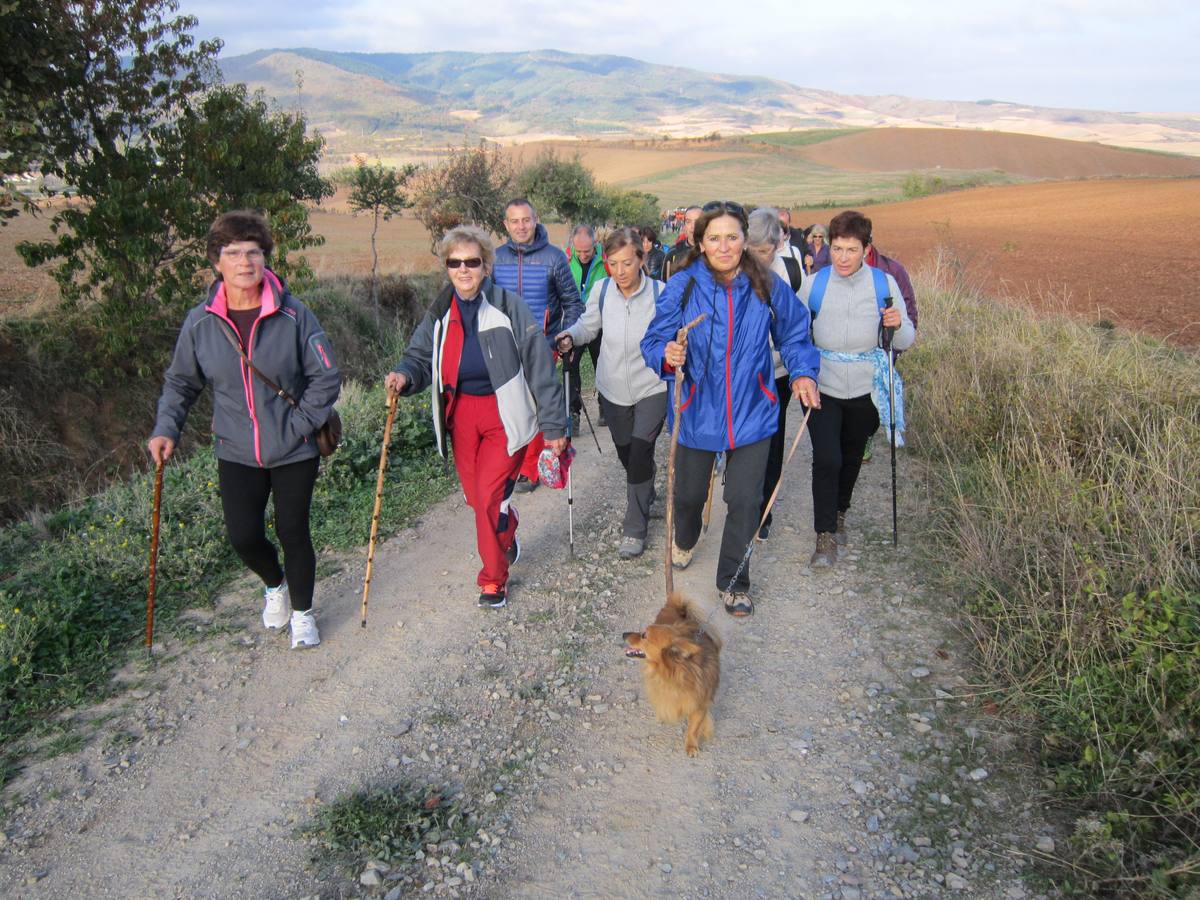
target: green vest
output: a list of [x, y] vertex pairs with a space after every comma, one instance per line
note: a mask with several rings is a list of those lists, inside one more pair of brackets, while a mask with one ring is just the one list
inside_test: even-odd
[[579, 287], [581, 299], [585, 307], [593, 285], [607, 275], [603, 260], [603, 252], [601, 246], [597, 243], [593, 260], [588, 272], [586, 284], [581, 284], [582, 267], [575, 255], [574, 248], [569, 245], [565, 250], [575, 284]]

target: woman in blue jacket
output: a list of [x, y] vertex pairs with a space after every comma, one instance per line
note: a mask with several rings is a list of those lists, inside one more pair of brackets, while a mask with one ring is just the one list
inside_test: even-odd
[[[778, 410], [770, 337], [788, 369], [793, 397], [806, 406], [820, 406], [816, 381], [820, 360], [810, 340], [808, 310], [795, 302], [790, 287], [746, 250], [747, 214], [738, 203], [716, 201], [705, 205], [695, 226], [693, 247], [661, 296], [640, 348], [648, 366], [672, 381], [678, 368], [684, 366], [679, 443], [676, 459], [673, 562], [679, 569], [687, 567], [700, 534], [702, 513], [717, 452], [725, 452], [727, 462], [724, 493], [727, 511], [715, 581], [727, 612], [738, 617], [752, 614], [748, 563], [738, 571], [759, 521], [762, 488], [770, 440], [777, 428]], [[705, 316], [681, 344], [675, 340], [678, 329], [701, 314]]]

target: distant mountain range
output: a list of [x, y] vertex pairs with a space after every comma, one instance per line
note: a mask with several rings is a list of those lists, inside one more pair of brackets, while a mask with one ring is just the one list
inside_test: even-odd
[[647, 63], [629, 57], [573, 54], [550, 50], [504, 53], [437, 52], [412, 54], [331, 52], [315, 49], [261, 50], [220, 60], [225, 79], [262, 89], [286, 109], [299, 106], [335, 149], [378, 149], [382, 144], [413, 151], [484, 137], [507, 142], [542, 138], [677, 137], [836, 127], [953, 127], [1017, 132], [1200, 155], [1200, 115], [1108, 112], [1037, 107], [999, 100], [969, 102], [914, 99], [898, 96], [856, 96], [797, 86], [770, 78], [724, 75]]

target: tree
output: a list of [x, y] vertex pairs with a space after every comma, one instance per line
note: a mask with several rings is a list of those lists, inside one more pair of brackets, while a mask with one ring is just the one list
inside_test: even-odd
[[642, 191], [607, 188], [603, 190], [605, 212], [603, 220], [612, 225], [638, 227], [647, 226], [659, 228], [661, 217], [659, 209], [659, 199], [654, 195]]
[[417, 166], [409, 164], [399, 169], [383, 167], [380, 162], [370, 167], [361, 162], [355, 170], [351, 184], [349, 204], [355, 212], [368, 211], [373, 214], [373, 226], [371, 236], [372, 262], [371, 279], [372, 300], [377, 324], [380, 316], [379, 302], [377, 232], [381, 219], [385, 221], [411, 204], [400, 190], [417, 171]]
[[168, 17], [177, 11], [177, 0], [114, 0], [84, 3], [46, 2], [47, 15], [57, 14], [59, 49], [53, 61], [63, 90], [27, 122], [25, 153], [40, 153], [40, 170], [65, 182], [84, 202], [59, 208], [52, 221], [53, 239], [17, 247], [30, 266], [60, 260], [54, 275], [69, 306], [93, 300], [109, 354], [129, 358], [140, 348], [146, 323], [173, 318], [194, 296], [193, 276], [204, 267], [203, 237], [216, 214], [231, 208], [256, 208], [268, 215], [277, 243], [273, 267], [284, 275], [306, 273], [302, 257], [291, 265], [289, 252], [321, 242], [311, 233], [303, 201], [326, 197], [331, 190], [315, 171], [323, 140], [306, 136], [304, 118], [272, 111], [260, 94], [250, 98], [244, 86], [214, 87], [217, 41], [195, 44], [188, 31], [197, 23], [191, 16]]
[[569, 160], [561, 160], [550, 148], [546, 148], [534, 161], [520, 171], [516, 177], [516, 193], [530, 199], [541, 214], [547, 218], [556, 217], [570, 223], [600, 224], [605, 218], [604, 199], [596, 184], [593, 173], [583, 165], [578, 154]]
[[496, 147], [489, 151], [482, 141], [476, 148], [463, 147], [435, 166], [422, 170], [411, 180], [413, 204], [417, 217], [429, 232], [434, 248], [446, 230], [465, 223], [480, 225], [496, 234], [503, 234], [504, 203], [512, 196], [512, 168]]

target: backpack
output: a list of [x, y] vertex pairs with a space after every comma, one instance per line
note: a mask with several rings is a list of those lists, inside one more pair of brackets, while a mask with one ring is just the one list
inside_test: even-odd
[[[818, 271], [812, 278], [812, 288], [809, 295], [808, 304], [811, 320], [815, 322], [815, 319], [819, 313], [830, 276], [832, 266], [828, 266]], [[879, 269], [869, 267], [872, 274], [878, 307], [881, 313], [888, 306], [888, 302], [892, 299], [888, 291], [887, 278], [887, 273]]]
[[[611, 276], [602, 280], [601, 285], [601, 290], [598, 303], [602, 320], [603, 314], [605, 297], [612, 280]], [[653, 300], [657, 305], [662, 286], [662, 282], [652, 278]]]

